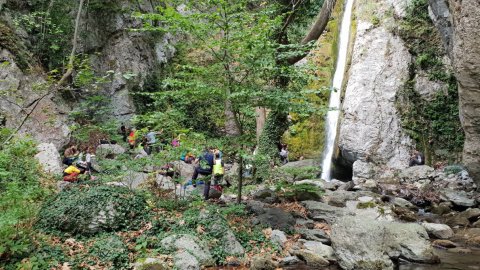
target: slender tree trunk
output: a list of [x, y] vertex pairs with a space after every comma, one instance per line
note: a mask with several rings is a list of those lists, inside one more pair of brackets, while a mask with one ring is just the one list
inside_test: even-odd
[[256, 134], [257, 142], [258, 144], [261, 135], [264, 128], [267, 115], [267, 109], [263, 107], [257, 107], [256, 110]]
[[237, 136], [241, 135], [241, 128], [236, 116], [231, 102], [228, 98], [228, 95], [227, 98], [225, 102], [225, 107], [224, 112], [226, 120], [225, 125], [225, 132], [227, 136]]
[[240, 155], [239, 159], [238, 180], [238, 187], [237, 200], [237, 204], [240, 204], [242, 200], [242, 196], [243, 180], [243, 158], [241, 154]]

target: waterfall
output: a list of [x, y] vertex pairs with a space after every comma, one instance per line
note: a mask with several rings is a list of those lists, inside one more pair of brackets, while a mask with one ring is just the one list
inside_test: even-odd
[[336, 67], [333, 79], [333, 83], [329, 101], [329, 111], [326, 118], [326, 137], [322, 163], [322, 173], [321, 178], [330, 182], [331, 174], [331, 169], [333, 153], [336, 139], [340, 108], [341, 88], [343, 83], [346, 66], [351, 24], [351, 14], [354, 0], [346, 0], [346, 3], [340, 28], [339, 43]]

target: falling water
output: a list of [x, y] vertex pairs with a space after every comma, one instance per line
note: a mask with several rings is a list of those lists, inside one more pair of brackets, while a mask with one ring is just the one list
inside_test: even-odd
[[332, 91], [331, 91], [329, 103], [330, 110], [327, 114], [326, 125], [326, 138], [322, 164], [322, 174], [321, 178], [329, 181], [331, 176], [331, 169], [332, 159], [337, 130], [337, 126], [339, 117], [339, 112], [341, 91], [342, 83], [343, 83], [347, 60], [348, 46], [350, 34], [351, 17], [353, 2], [355, 0], [346, 0], [345, 8], [341, 24], [339, 39], [339, 47], [335, 73], [333, 79]]

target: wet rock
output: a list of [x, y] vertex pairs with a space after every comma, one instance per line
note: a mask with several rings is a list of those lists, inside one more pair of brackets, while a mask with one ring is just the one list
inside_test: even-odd
[[336, 260], [333, 248], [320, 242], [314, 241], [305, 241], [303, 244], [303, 249], [307, 251], [310, 251], [319, 256], [329, 261], [336, 261]]
[[250, 267], [251, 270], [275, 270], [277, 267], [277, 263], [273, 261], [271, 257], [269, 256], [255, 256], [252, 260]]
[[451, 202], [440, 202], [442, 203], [432, 205], [432, 209], [431, 212], [438, 215], [443, 215], [451, 212], [453, 206]]
[[189, 270], [200, 270], [200, 264], [196, 257], [190, 253], [186, 251], [178, 251], [174, 256], [174, 265], [178, 268], [176, 269]]
[[[195, 236], [184, 234], [180, 234], [178, 235], [173, 235], [163, 239], [161, 242], [162, 247], [171, 250], [182, 250], [187, 253], [182, 253], [184, 255], [188, 253], [195, 256], [193, 257], [197, 259], [199, 263], [204, 266], [209, 266], [214, 265], [214, 261], [212, 256], [207, 246]], [[188, 261], [194, 262], [190, 258]]]
[[317, 254], [311, 251], [307, 250], [296, 250], [292, 252], [292, 253], [303, 261], [305, 261], [306, 265], [315, 269], [321, 269], [324, 267], [329, 265], [330, 263], [328, 260]]
[[332, 231], [331, 240], [340, 266], [344, 269], [393, 269], [394, 265], [392, 260], [396, 260], [401, 257], [409, 261], [428, 263], [435, 263], [439, 261], [428, 241], [428, 235], [424, 228], [417, 224], [408, 224], [395, 222], [379, 221], [359, 216], [345, 216], [337, 219], [336, 223], [332, 227]]
[[42, 143], [37, 146], [38, 153], [35, 156], [42, 168], [44, 172], [48, 173], [57, 174], [61, 174], [63, 171], [61, 159], [60, 155], [57, 149], [53, 143]]
[[442, 195], [446, 198], [445, 199], [453, 203], [454, 205], [464, 207], [472, 207], [476, 205], [476, 203], [474, 199], [469, 198], [468, 194], [464, 191], [458, 191], [446, 189], [447, 190], [442, 191]]
[[472, 252], [472, 250], [467, 248], [465, 248], [455, 247], [457, 248], [453, 248], [449, 249], [450, 252], [462, 254], [471, 254]]
[[300, 263], [300, 259], [298, 257], [294, 256], [289, 256], [284, 258], [280, 261], [280, 265], [282, 266], [286, 266], [293, 265]]
[[282, 248], [283, 248], [287, 240], [287, 238], [284, 232], [279, 230], [273, 230], [271, 234], [271, 239], [272, 243], [276, 244]]
[[438, 240], [433, 241], [432, 245], [433, 245], [437, 247], [448, 248], [454, 248], [458, 246], [450, 240], [440, 239], [436, 239]]
[[402, 198], [394, 198], [393, 200], [393, 204], [397, 207], [413, 209], [417, 209], [417, 207], [415, 206], [410, 202]]
[[274, 229], [282, 230], [283, 231], [287, 231], [292, 230], [295, 224], [295, 220], [293, 216], [289, 213], [279, 208], [264, 208], [265, 212], [257, 217], [260, 223], [268, 226]]
[[395, 213], [396, 217], [400, 220], [409, 222], [413, 222], [417, 221], [417, 217], [415, 213], [411, 210], [407, 208], [399, 207], [396, 207], [392, 208], [393, 213]]
[[440, 239], [446, 239], [451, 238], [454, 234], [453, 230], [447, 225], [443, 224], [431, 223], [425, 223], [426, 222], [422, 223], [422, 225], [426, 230], [429, 235]]
[[330, 244], [331, 242], [330, 238], [325, 232], [325, 231], [318, 229], [311, 229], [299, 228], [295, 230], [297, 231], [296, 232], [300, 234], [303, 239], [321, 242], [321, 243], [326, 244]]
[[479, 244], [480, 236], [480, 228], [470, 228], [462, 230], [458, 230], [452, 239], [454, 241], [464, 241], [469, 245], [475, 247], [480, 247], [480, 246], [476, 244]]
[[354, 213], [344, 208], [337, 207], [329, 205], [325, 203], [313, 201], [305, 201], [301, 203], [303, 204], [309, 212], [309, 217], [316, 221], [324, 221], [332, 225], [336, 219], [343, 216], [348, 214], [352, 215]]
[[123, 154], [127, 150], [121, 146], [117, 144], [100, 144], [96, 149], [96, 154], [99, 158], [104, 159], [106, 158], [113, 159], [117, 156]]

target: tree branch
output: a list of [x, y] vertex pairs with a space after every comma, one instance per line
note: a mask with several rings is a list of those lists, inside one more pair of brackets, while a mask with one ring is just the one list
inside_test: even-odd
[[[312, 41], [316, 41], [321, 35], [325, 29], [327, 25], [332, 12], [336, 2], [336, 0], [325, 0], [314, 24], [302, 41], [299, 44], [304, 45]], [[288, 59], [288, 64], [294, 64], [305, 57], [309, 53], [307, 52], [302, 54]]]

